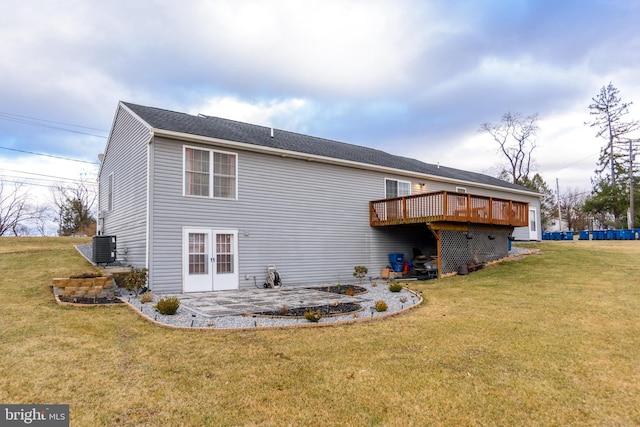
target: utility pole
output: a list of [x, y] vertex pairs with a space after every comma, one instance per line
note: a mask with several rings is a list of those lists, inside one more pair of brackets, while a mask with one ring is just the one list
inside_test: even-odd
[[562, 215], [560, 202], [560, 198], [559, 183], [558, 178], [556, 178], [557, 194], [557, 200], [558, 210], [559, 222], [558, 231], [562, 231]]
[[633, 166], [634, 155], [633, 148], [633, 144], [634, 140], [629, 139], [629, 177], [630, 199], [630, 205], [628, 219], [628, 229], [634, 229], [635, 209], [634, 185]]

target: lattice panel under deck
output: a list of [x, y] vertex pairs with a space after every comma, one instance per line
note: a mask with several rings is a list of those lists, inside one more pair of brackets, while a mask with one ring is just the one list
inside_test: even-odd
[[[496, 260], [505, 257], [508, 251], [508, 237], [512, 231], [508, 229], [488, 229], [485, 227], [478, 227], [470, 226], [470, 230], [469, 235], [474, 237], [468, 239], [465, 232], [444, 230], [440, 231], [440, 236], [441, 240], [440, 244], [441, 274], [456, 272], [461, 265], [470, 263], [475, 257], [478, 261], [487, 262]], [[491, 240], [489, 236], [493, 237]]]

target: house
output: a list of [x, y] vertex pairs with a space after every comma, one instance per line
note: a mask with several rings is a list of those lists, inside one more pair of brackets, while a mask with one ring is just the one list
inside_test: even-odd
[[355, 265], [367, 266], [374, 277], [388, 264], [390, 253], [401, 253], [410, 261], [416, 252], [437, 260], [440, 274], [456, 271], [458, 266], [473, 259], [488, 261], [506, 256], [509, 236], [522, 240], [540, 240], [539, 193], [486, 175], [429, 164], [365, 147], [220, 118], [187, 114], [122, 102], [118, 106], [100, 166], [98, 235], [116, 236], [118, 260], [124, 263], [149, 269], [149, 287], [156, 292], [190, 292], [250, 288], [264, 284], [267, 265], [276, 265], [286, 285], [350, 282]]

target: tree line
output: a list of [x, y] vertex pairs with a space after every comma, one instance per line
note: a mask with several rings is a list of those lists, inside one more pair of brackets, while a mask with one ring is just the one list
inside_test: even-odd
[[592, 119], [585, 124], [595, 129], [595, 136], [606, 140], [601, 149], [589, 190], [569, 189], [560, 194], [552, 189], [539, 173], [535, 173], [536, 165], [533, 155], [539, 130], [539, 118], [537, 114], [525, 116], [519, 113], [506, 112], [498, 124], [486, 123], [481, 124], [479, 131], [488, 134], [498, 146], [498, 152], [504, 160], [497, 174], [499, 178], [529, 188], [541, 194], [541, 217], [543, 230], [548, 229], [553, 221], [562, 219], [569, 230], [580, 230], [598, 228], [631, 228], [640, 223], [637, 213], [638, 166], [634, 161], [640, 139], [632, 138], [633, 132], [639, 129], [639, 121], [628, 118], [629, 108], [633, 103], [623, 101], [617, 88], [610, 83], [601, 88], [588, 107]]

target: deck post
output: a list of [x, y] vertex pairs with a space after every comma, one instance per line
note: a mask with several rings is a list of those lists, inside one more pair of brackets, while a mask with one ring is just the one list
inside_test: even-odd
[[443, 219], [447, 220], [446, 219], [448, 216], [447, 201], [448, 197], [447, 195], [447, 191], [443, 191], [443, 209], [442, 213], [443, 215]]
[[406, 201], [406, 197], [402, 197], [402, 205], [403, 219], [403, 223], [406, 224], [407, 222], [407, 210]]

